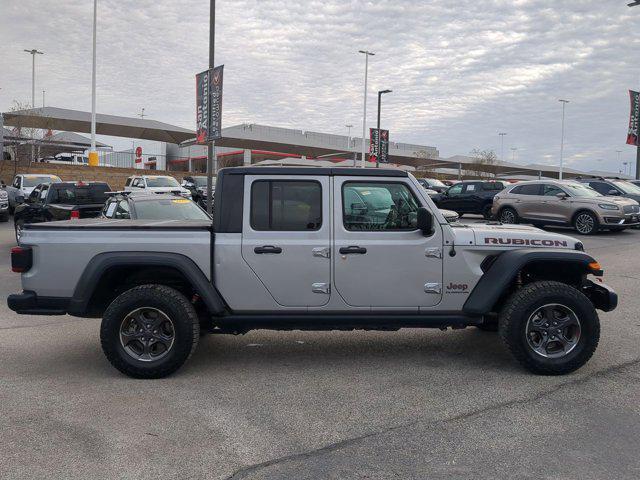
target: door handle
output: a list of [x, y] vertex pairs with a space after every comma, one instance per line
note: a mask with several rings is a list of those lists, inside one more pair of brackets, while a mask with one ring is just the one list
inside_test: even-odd
[[367, 249], [363, 247], [355, 246], [349, 246], [347, 247], [342, 247], [339, 249], [339, 253], [344, 255], [349, 254], [365, 254], [367, 253]]
[[256, 247], [254, 248], [254, 252], [257, 254], [278, 254], [282, 253], [282, 248], [280, 247], [269, 245], [264, 245], [266, 246]]

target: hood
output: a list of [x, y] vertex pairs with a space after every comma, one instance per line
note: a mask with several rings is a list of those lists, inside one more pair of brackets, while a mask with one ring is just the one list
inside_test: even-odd
[[[634, 205], [639, 202], [637, 202], [633, 195], [623, 197], [621, 196], [607, 196], [589, 199], [596, 203], [612, 203], [623, 206], [626, 205]], [[637, 197], [640, 198], [640, 196]]]
[[580, 241], [567, 235], [548, 232], [532, 226], [492, 224], [473, 224], [471, 225], [457, 226], [453, 228], [456, 245], [471, 245], [495, 248], [559, 248], [576, 249], [577, 244], [583, 245]]
[[160, 193], [164, 193], [179, 192], [182, 194], [186, 195], [190, 195], [192, 193], [190, 191], [182, 187], [148, 187], [147, 189], [150, 191]]

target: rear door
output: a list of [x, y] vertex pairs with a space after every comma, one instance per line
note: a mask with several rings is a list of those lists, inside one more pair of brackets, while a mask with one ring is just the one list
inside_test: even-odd
[[511, 191], [515, 197], [514, 206], [516, 209], [519, 216], [528, 219], [534, 219], [540, 212], [540, 204], [541, 184], [524, 184], [516, 187]]
[[245, 180], [244, 205], [249, 207], [243, 209], [242, 256], [244, 260], [255, 273], [278, 304], [284, 307], [299, 307], [322, 306], [328, 302], [331, 294], [330, 240], [331, 236], [330, 207], [330, 176], [315, 177], [290, 175], [258, 176], [246, 175]]
[[421, 197], [413, 191], [413, 185], [406, 177], [395, 180], [375, 180], [369, 177], [343, 177], [335, 176], [334, 181], [334, 260], [335, 290], [348, 305], [359, 307], [385, 307], [402, 310], [409, 309], [416, 310], [420, 307], [430, 307], [440, 303], [442, 296], [442, 228], [436, 221], [433, 235], [424, 236], [423, 232], [416, 229], [416, 210], [422, 203]]

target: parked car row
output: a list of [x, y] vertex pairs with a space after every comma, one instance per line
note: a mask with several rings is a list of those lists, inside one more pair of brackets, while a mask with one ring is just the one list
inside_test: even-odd
[[427, 190], [438, 207], [456, 211], [461, 217], [465, 214], [481, 214], [486, 220], [494, 219], [506, 224], [522, 223], [530, 223], [540, 228], [547, 226], [568, 226], [585, 235], [593, 234], [600, 230], [621, 231], [627, 228], [640, 226], [640, 186], [636, 183], [618, 179], [593, 178], [562, 181], [556, 180], [543, 180], [512, 183], [504, 181], [481, 181], [475, 180], [458, 182], [438, 194], [432, 194], [432, 188], [437, 185], [433, 179], [419, 179], [419, 183]]

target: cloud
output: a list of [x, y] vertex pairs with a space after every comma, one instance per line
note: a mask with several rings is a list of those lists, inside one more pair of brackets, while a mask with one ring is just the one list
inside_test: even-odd
[[[219, 0], [216, 21], [216, 63], [225, 63], [224, 125], [252, 122], [345, 134], [347, 123], [361, 125], [364, 57], [356, 52], [363, 48], [377, 53], [370, 61], [369, 124], [375, 121], [375, 91], [390, 87], [394, 93], [385, 96], [382, 117], [394, 140], [437, 146], [443, 155], [466, 154], [475, 147], [500, 149], [498, 132], [506, 132], [505, 157], [510, 158], [510, 147], [518, 147], [518, 162], [557, 163], [560, 147], [560, 97], [572, 100], [567, 107], [565, 153], [571, 167], [618, 170], [616, 150], [623, 150], [622, 161], [632, 161], [636, 152], [624, 145], [629, 107], [627, 89], [640, 83], [638, 24], [640, 9], [628, 9], [624, 1], [557, 2], [552, 0], [488, 1], [349, 1]], [[194, 123], [194, 76], [208, 65], [208, 1], [163, 2], [147, 0], [98, 0], [98, 111], [133, 116], [143, 107], [150, 117], [191, 128]], [[7, 109], [13, 99], [30, 101], [31, 60], [22, 48], [37, 48], [47, 53], [37, 58], [37, 90], [47, 89], [47, 104], [86, 110], [90, 109], [91, 40], [91, 2], [78, 0], [24, 1], [0, 0], [0, 42], [3, 46], [0, 74], [0, 109]]]

